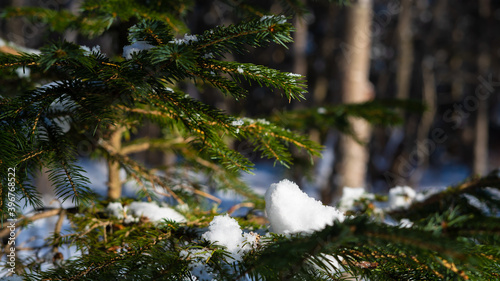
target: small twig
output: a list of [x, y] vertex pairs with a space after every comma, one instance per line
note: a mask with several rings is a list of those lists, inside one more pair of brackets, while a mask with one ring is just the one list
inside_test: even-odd
[[[60, 209], [54, 209], [39, 213], [38, 213], [30, 217], [26, 217], [22, 216], [15, 224], [16, 228], [17, 228], [26, 223], [41, 219], [46, 218], [57, 215], [60, 213]], [[4, 228], [0, 230], [0, 237], [5, 237], [9, 235], [10, 229], [8, 228]]]
[[54, 233], [54, 237], [56, 237], [54, 242], [54, 246], [53, 247], [52, 252], [58, 252], [58, 245], [60, 241], [60, 235], [63, 223], [66, 216], [66, 210], [61, 208], [60, 211], [58, 220], [55, 226]]
[[242, 202], [244, 203], [240, 203], [233, 206], [226, 212], [230, 215], [237, 210], [243, 207], [254, 208], [255, 206], [255, 204], [251, 202]]
[[[91, 226], [89, 228], [79, 235], [79, 239], [80, 238], [84, 236], [93, 230], [97, 228], [102, 226], [104, 227], [112, 224], [112, 222], [110, 221], [99, 221], [98, 223]], [[93, 219], [93, 221], [96, 221], [98, 219]]]

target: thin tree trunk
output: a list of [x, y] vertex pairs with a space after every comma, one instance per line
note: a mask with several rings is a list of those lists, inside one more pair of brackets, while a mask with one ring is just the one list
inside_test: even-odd
[[[346, 38], [346, 45], [349, 49], [349, 53], [345, 53], [344, 78], [343, 82], [342, 99], [342, 103], [359, 103], [367, 101], [373, 98], [374, 94], [369, 78], [371, 42], [372, 0], [360, 0], [352, 3], [348, 10], [348, 14]], [[350, 118], [353, 131], [356, 137], [364, 143], [357, 142], [353, 137], [344, 135], [340, 137], [339, 142], [340, 161], [338, 164], [338, 181], [339, 187], [363, 187], [366, 185], [367, 165], [369, 159], [369, 155], [367, 145], [371, 135], [371, 129], [369, 124], [365, 120], [357, 118]], [[341, 190], [335, 190], [333, 195], [339, 195]]]
[[474, 174], [485, 175], [488, 171], [488, 141], [489, 137], [488, 126], [489, 121], [488, 114], [488, 108], [486, 100], [479, 100], [477, 113], [474, 131], [475, 131], [474, 153], [474, 157], [473, 170]]
[[[488, 165], [488, 142], [489, 136], [488, 125], [489, 121], [488, 114], [488, 104], [487, 102], [488, 98], [482, 98], [478, 97], [477, 111], [474, 129], [475, 140], [474, 141], [474, 155], [473, 170], [474, 174], [478, 174], [483, 175], [487, 173]], [[478, 70], [478, 74], [483, 76], [487, 74], [490, 67], [491, 58], [487, 41], [489, 39], [482, 35], [478, 43], [479, 49], [477, 62]], [[490, 16], [490, 0], [480, 0], [478, 3], [479, 20], [480, 28], [487, 26], [487, 20]]]
[[[120, 178], [120, 167], [119, 163], [110, 159], [108, 162], [108, 192], [107, 196], [109, 200], [116, 200], [121, 197], [122, 187], [122, 182]], [[125, 130], [125, 127], [118, 127], [114, 132], [113, 131], [109, 140], [109, 144], [113, 147], [116, 152], [120, 151], [122, 143], [122, 135]]]
[[398, 64], [396, 75], [397, 91], [397, 98], [402, 99], [408, 99], [410, 95], [410, 85], [414, 54], [413, 53], [413, 48], [411, 24], [412, 15], [411, 8], [413, 0], [401, 0], [401, 11], [398, 18], [398, 23], [397, 32], [399, 49], [397, 58]]
[[420, 180], [425, 170], [428, 166], [430, 151], [427, 141], [431, 127], [435, 118], [437, 99], [435, 76], [433, 64], [435, 59], [430, 57], [424, 59], [422, 62], [422, 68], [423, 88], [422, 101], [427, 107], [427, 111], [423, 113], [420, 123], [417, 130], [417, 139], [416, 146], [412, 152], [416, 152], [418, 158], [417, 161], [418, 165], [415, 171], [410, 178], [410, 186], [416, 186]]
[[[411, 28], [412, 16], [411, 8], [413, 4], [413, 0], [401, 0], [401, 11], [398, 17], [398, 23], [396, 32], [397, 38], [397, 45], [398, 49], [397, 58], [396, 85], [396, 98], [401, 99], [407, 99], [410, 97], [411, 81], [411, 76], [414, 62], [413, 37]], [[404, 137], [400, 138], [401, 142], [396, 144], [399, 148], [404, 142], [410, 138], [413, 131], [411, 126], [407, 126], [403, 127], [396, 127], [391, 132], [391, 139], [397, 139], [397, 136], [404, 135]], [[406, 184], [406, 180], [397, 173], [394, 173], [399, 175], [389, 186], [402, 184], [403, 180]], [[394, 163], [393, 162], [394, 169], [399, 171], [404, 164], [397, 157]], [[396, 156], [407, 155], [404, 147], [400, 147], [404, 150], [399, 154], [394, 155]], [[407, 119], [406, 124], [412, 124]]]
[[293, 72], [299, 74], [306, 76], [307, 74], [307, 65], [306, 52], [307, 44], [308, 28], [307, 23], [305, 19], [298, 16], [295, 19], [295, 30], [293, 38], [294, 38], [293, 49], [293, 57], [294, 59]]

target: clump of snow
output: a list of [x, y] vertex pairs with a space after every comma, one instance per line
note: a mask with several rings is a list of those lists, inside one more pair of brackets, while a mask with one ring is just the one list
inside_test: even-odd
[[15, 71], [19, 78], [29, 78], [30, 76], [31, 71], [30, 68], [26, 67], [20, 67], [15, 70]]
[[270, 125], [270, 122], [265, 119], [261, 118], [260, 118], [256, 120], [258, 123], [265, 125]]
[[88, 46], [83, 46], [83, 45], [79, 47], [84, 50], [84, 55], [88, 56], [92, 54], [93, 53], [101, 53], [101, 47], [98, 45], [94, 46], [91, 50]]
[[237, 221], [227, 215], [215, 216], [210, 224], [207, 232], [202, 235], [202, 238], [227, 248], [227, 250], [235, 261], [240, 261], [243, 255], [248, 251], [255, 247], [257, 242], [257, 236], [252, 233], [243, 233]]
[[197, 42], [198, 40], [197, 36], [195, 35], [190, 35], [186, 34], [185, 33], [184, 38], [180, 38], [169, 41], [169, 43], [179, 44], [190, 44], [192, 42]]
[[422, 202], [426, 200], [430, 197], [443, 191], [441, 190], [443, 189], [436, 188], [432, 188], [434, 189], [429, 189], [422, 192], [417, 192], [415, 197], [414, 200], [414, 201], [418, 202]]
[[238, 67], [237, 70], [238, 73], [242, 74], [244, 71], [241, 67]]
[[354, 206], [355, 202], [360, 200], [363, 199], [367, 199], [372, 200], [375, 198], [373, 194], [369, 193], [366, 192], [364, 188], [358, 187], [359, 188], [344, 187], [343, 190], [342, 196], [340, 200], [339, 209], [346, 211], [350, 209]]
[[238, 119], [231, 122], [232, 127], [233, 126], [240, 126], [244, 125], [244, 120], [242, 119]]
[[416, 197], [416, 192], [411, 187], [407, 186], [398, 186], [389, 190], [388, 208], [391, 209], [408, 208], [412, 203]]
[[137, 53], [144, 50], [148, 50], [154, 47], [154, 46], [144, 41], [137, 41], [132, 44], [133, 45], [128, 45], [123, 47], [123, 57], [125, 57], [127, 59], [131, 59], [133, 53]]
[[[250, 233], [243, 233], [237, 221], [227, 215], [215, 216], [210, 224], [207, 231], [200, 237], [220, 246], [224, 246], [231, 256], [228, 260], [229, 263], [237, 263], [241, 260], [243, 255], [250, 250], [256, 247], [257, 241], [257, 235]], [[190, 248], [180, 251], [180, 258], [183, 259], [191, 261], [188, 266], [192, 276], [193, 280], [216, 280], [217, 275], [212, 267], [208, 263], [212, 255], [212, 250], [204, 248]], [[228, 270], [232, 270], [232, 268], [228, 268]]]
[[328, 111], [323, 107], [319, 107], [317, 110], [317, 113], [320, 114], [324, 114]]
[[207, 53], [202, 56], [202, 58], [206, 59], [210, 59], [215, 57], [214, 56], [213, 53], [209, 52], [211, 53]]
[[137, 221], [141, 217], [147, 217], [151, 221], [156, 223], [166, 219], [167, 220], [172, 220], [178, 222], [186, 222], [186, 218], [173, 209], [168, 207], [161, 207], [152, 202], [133, 202], [127, 206], [124, 207], [121, 203], [117, 202], [118, 203], [111, 203], [107, 206], [106, 210], [112, 215], [119, 219], [125, 219], [125, 222], [128, 223]]
[[185, 41], [186, 39], [187, 43], [193, 42], [197, 42], [198, 41], [198, 37], [197, 39], [196, 35], [191, 35], [185, 34], [184, 39]]
[[399, 226], [402, 228], [411, 228], [413, 226], [413, 222], [406, 218], [404, 218], [400, 220]]
[[286, 17], [283, 15], [279, 16], [273, 15], [265, 15], [260, 18], [260, 21], [264, 21], [268, 19], [278, 18], [282, 18], [281, 19], [278, 23], [278, 24], [282, 24], [286, 23]]
[[133, 216], [140, 217], [142, 216], [147, 217], [154, 222], [159, 222], [165, 219], [174, 221], [179, 222], [186, 222], [186, 218], [173, 209], [168, 207], [160, 207], [152, 202], [132, 202], [128, 207], [128, 209]]
[[105, 210], [111, 215], [119, 219], [124, 219], [127, 209], [127, 207], [123, 207], [121, 203], [119, 202], [110, 202]]
[[266, 192], [265, 196], [266, 208], [266, 215], [271, 224], [271, 228], [275, 233], [284, 234], [303, 232], [308, 233], [323, 229], [325, 226], [333, 224], [335, 220], [342, 221], [345, 219], [345, 215], [340, 211], [333, 207], [325, 205], [304, 193], [300, 189], [295, 183], [285, 179], [276, 184], [272, 184]]

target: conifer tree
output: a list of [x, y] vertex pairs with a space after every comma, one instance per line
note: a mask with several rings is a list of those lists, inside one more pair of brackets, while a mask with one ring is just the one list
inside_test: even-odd
[[[364, 196], [348, 212], [351, 216], [311, 233], [278, 234], [267, 231], [265, 226], [247, 218], [238, 219], [246, 234], [236, 233], [237, 245], [220, 245], [214, 237], [217, 223], [228, 225], [227, 219], [203, 207], [204, 200], [213, 198], [198, 181], [200, 173], [212, 177], [218, 189], [232, 190], [246, 197], [255, 209], [264, 210], [263, 200], [239, 179], [239, 171], [251, 171], [252, 162], [230, 147], [229, 140], [248, 140], [261, 155], [286, 166], [293, 164], [288, 145], [299, 147], [311, 157], [319, 155], [321, 147], [304, 136], [267, 120], [233, 116], [187, 95], [180, 85], [185, 81], [210, 85], [231, 98], [242, 99], [248, 94], [241, 82], [246, 81], [272, 89], [288, 100], [304, 98], [306, 83], [303, 77], [259, 65], [225, 60], [226, 53], [240, 53], [272, 43], [286, 46], [292, 39], [289, 33], [294, 30], [285, 15], [265, 15], [245, 2], [238, 6], [248, 18], [236, 24], [209, 29], [200, 34], [190, 34], [182, 19], [187, 9], [185, 1], [103, 1], [87, 0], [82, 3], [80, 14], [37, 8], [19, 8], [5, 10], [3, 17], [24, 16], [47, 23], [55, 32], [73, 28], [88, 36], [96, 36], [119, 24], [129, 23], [128, 44], [124, 49], [124, 58], [109, 58], [96, 49], [86, 49], [72, 42], [63, 41], [47, 44], [39, 54], [0, 54], [0, 68], [7, 73], [20, 67], [28, 67], [44, 84], [27, 86], [27, 90], [15, 95], [2, 94], [0, 102], [0, 167], [3, 172], [15, 167], [15, 176], [1, 178], [2, 221], [29, 204], [38, 212], [18, 217], [16, 227], [21, 231], [30, 221], [49, 216], [58, 216], [60, 222], [43, 247], [53, 249], [49, 260], [38, 256], [17, 260], [16, 272], [28, 280], [197, 280], [205, 278], [223, 280], [334, 280], [365, 278], [372, 280], [434, 280], [463, 279], [482, 280], [495, 279], [499, 277], [498, 218], [500, 177], [497, 171], [484, 178], [475, 178], [400, 209], [375, 211], [374, 205], [388, 198]], [[316, 126], [334, 126], [350, 134], [348, 116], [357, 116], [379, 124], [393, 124], [399, 121], [395, 107], [416, 108], [420, 106], [404, 101], [374, 101], [366, 103], [311, 109], [287, 113], [279, 118], [291, 127]], [[84, 169], [78, 165], [78, 151], [82, 141], [92, 146], [93, 156], [107, 159], [110, 174], [122, 168], [139, 189], [136, 199], [123, 198], [120, 191], [122, 182], [109, 182], [107, 198], [102, 198], [92, 190]], [[58, 199], [63, 202], [69, 200], [76, 205], [71, 208], [49, 209], [44, 207], [32, 182], [34, 174], [45, 167]], [[161, 172], [135, 160], [130, 154], [143, 148], [177, 153], [180, 160], [175, 168]], [[129, 214], [126, 210], [138, 205], [136, 200], [167, 201], [183, 218], [156, 221], [144, 214]], [[161, 138], [129, 138], [146, 121], [158, 124], [164, 130]], [[57, 249], [63, 245], [76, 246], [80, 255], [65, 260]], [[410, 227], [384, 223], [390, 217], [397, 221], [408, 217], [413, 223]], [[294, 12], [303, 6], [302, 1], [282, 1]], [[66, 216], [72, 224], [71, 232], [61, 233], [61, 225]], [[3, 227], [0, 233], [3, 238], [9, 229]], [[173, 211], [159, 206], [157, 212]]]

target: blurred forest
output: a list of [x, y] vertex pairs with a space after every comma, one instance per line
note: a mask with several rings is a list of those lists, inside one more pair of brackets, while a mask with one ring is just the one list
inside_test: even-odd
[[[473, 174], [483, 175], [500, 166], [500, 145], [495, 140], [500, 138], [500, 39], [496, 28], [500, 28], [500, 1], [484, 0], [400, 0], [351, 1], [350, 5], [340, 5], [326, 1], [303, 1], [304, 9], [293, 17], [295, 42], [288, 49], [277, 45], [255, 50], [246, 56], [236, 55], [238, 61], [254, 63], [307, 76], [309, 93], [306, 101], [289, 103], [278, 95], [270, 95], [265, 88], [253, 84], [248, 99], [238, 101], [222, 97], [212, 89], [199, 89], [189, 83], [184, 86], [189, 94], [230, 113], [254, 117], [276, 116], [277, 120], [284, 110], [300, 109], [345, 103], [342, 92], [346, 89], [345, 77], [357, 58], [361, 56], [364, 45], [358, 46], [349, 41], [349, 35], [366, 43], [369, 51], [367, 83], [363, 84], [366, 99], [385, 99], [389, 98], [410, 99], [426, 103], [427, 110], [423, 113], [404, 113], [404, 122], [399, 126], [374, 126], [366, 136], [366, 172], [343, 169], [342, 155], [345, 151], [339, 132], [332, 128], [327, 130], [306, 126], [300, 129], [325, 146], [325, 155], [312, 166], [297, 153], [297, 161], [287, 173], [296, 182], [315, 186], [324, 191], [322, 199], [327, 202], [346, 185], [339, 176], [352, 172], [371, 192], [383, 192], [396, 185], [407, 185], [417, 188], [456, 183]], [[115, 38], [130, 26], [117, 25], [100, 37], [93, 39], [84, 38], [72, 31], [59, 34], [49, 31], [44, 24], [31, 22], [24, 18], [0, 20], [0, 38], [28, 48], [37, 49], [48, 41], [61, 38], [87, 46], [100, 45], [101, 49], [108, 57], [121, 56], [123, 46], [127, 44], [127, 37]], [[186, 10], [184, 17], [193, 34], [220, 25], [227, 25], [238, 21], [242, 18], [233, 7], [239, 4], [237, 0], [211, 1], [197, 1], [193, 9]], [[0, 2], [0, 9], [9, 6], [37, 6], [54, 9], [67, 8], [78, 11], [78, 0], [5, 0]], [[367, 3], [371, 12], [365, 16], [371, 25], [368, 29], [348, 31], [350, 10], [360, 3]], [[135, 157], [153, 165], [174, 162], [175, 156], [153, 153], [138, 153]], [[273, 1], [255, 1], [256, 6], [276, 14], [291, 14]], [[235, 148], [255, 161], [259, 160], [246, 143], [234, 143]], [[160, 135], [160, 129], [151, 125], [144, 128], [137, 135]], [[1, 85], [0, 94], [7, 94], [14, 85]], [[6, 45], [0, 51], [11, 52]], [[112, 45], [117, 40], [123, 44]]]

